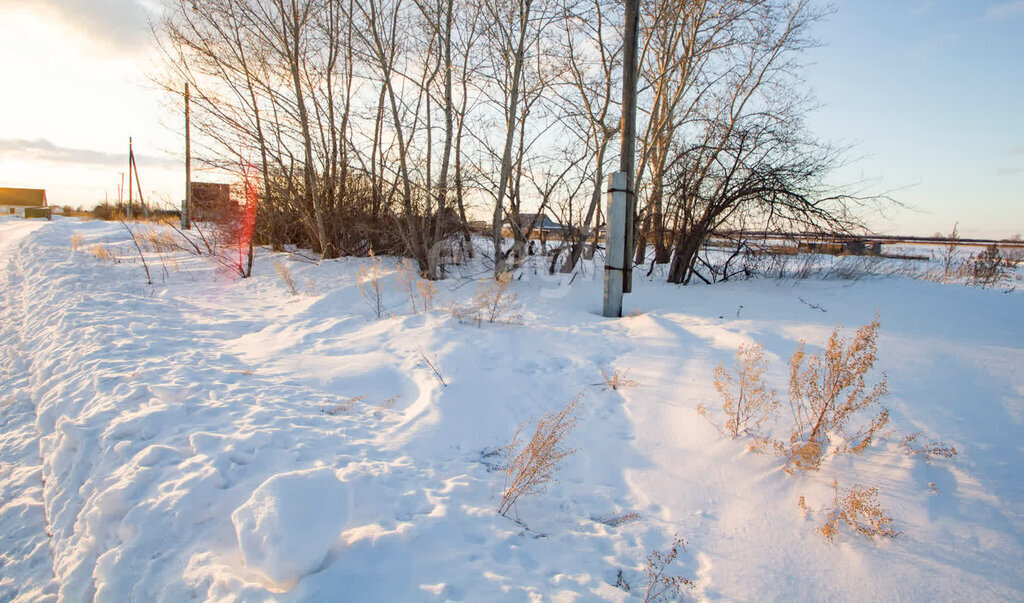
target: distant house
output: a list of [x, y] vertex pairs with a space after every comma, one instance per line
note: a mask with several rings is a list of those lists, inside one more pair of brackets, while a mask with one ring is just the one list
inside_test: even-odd
[[[518, 217], [518, 223], [521, 230], [526, 231], [532, 228], [534, 233], [561, 233], [565, 228], [560, 224], [552, 220], [544, 213], [539, 214], [535, 213], [520, 213]], [[509, 225], [510, 221], [506, 219], [505, 223]]]
[[228, 221], [237, 213], [237, 203], [231, 199], [231, 186], [227, 184], [199, 182], [192, 182], [192, 195], [191, 219], [195, 221], [220, 223]]
[[43, 217], [50, 218], [50, 209], [47, 202], [45, 189], [4, 188], [0, 186], [0, 215], [17, 215], [22, 217], [35, 218]]

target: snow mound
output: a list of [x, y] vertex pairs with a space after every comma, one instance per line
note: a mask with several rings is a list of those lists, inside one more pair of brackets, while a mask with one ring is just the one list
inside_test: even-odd
[[248, 566], [259, 570], [276, 582], [295, 582], [321, 567], [331, 547], [345, 527], [350, 507], [348, 485], [340, 480], [332, 468], [315, 469], [282, 473], [272, 476], [257, 488], [246, 502], [233, 512], [232, 517], [242, 553]]

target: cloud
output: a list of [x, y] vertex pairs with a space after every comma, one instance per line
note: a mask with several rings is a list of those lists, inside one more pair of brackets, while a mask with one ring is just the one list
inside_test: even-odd
[[148, 5], [141, 0], [5, 0], [11, 6], [21, 7], [38, 14], [55, 17], [68, 26], [82, 33], [91, 39], [103, 45], [122, 50], [136, 50], [147, 44], [150, 38]]
[[1012, 1], [993, 4], [985, 9], [984, 16], [989, 19], [1003, 19], [1024, 16], [1024, 0], [1012, 0]]
[[1024, 168], [1001, 168], [996, 171], [998, 176], [1013, 176], [1024, 172]]
[[[77, 149], [59, 146], [47, 140], [41, 139], [32, 140], [16, 139], [0, 139], [0, 157], [11, 157], [25, 160], [100, 166], [127, 166], [127, 153], [116, 154], [84, 149]], [[160, 157], [136, 155], [136, 164], [171, 168], [177, 165], [175, 161], [166, 157]]]
[[930, 0], [924, 0], [910, 7], [909, 11], [911, 15], [918, 16], [922, 16], [930, 12], [934, 5], [934, 1]]

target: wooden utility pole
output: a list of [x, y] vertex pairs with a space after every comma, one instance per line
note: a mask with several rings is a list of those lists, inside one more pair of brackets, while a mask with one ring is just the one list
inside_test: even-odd
[[632, 250], [635, 245], [635, 221], [637, 210], [637, 201], [634, 172], [636, 141], [636, 108], [638, 73], [638, 40], [639, 0], [626, 0], [624, 43], [622, 108], [620, 170], [626, 173], [626, 196], [625, 253], [623, 267], [623, 293], [630, 293], [632, 289]]
[[636, 90], [638, 75], [638, 38], [639, 0], [625, 0], [625, 16], [621, 136], [620, 169], [609, 177], [607, 224], [606, 260], [603, 299], [603, 317], [622, 317], [622, 295], [631, 291], [632, 262], [631, 251], [634, 244], [634, 227], [636, 208], [636, 197], [634, 189], [634, 179], [636, 116]]
[[181, 210], [181, 227], [184, 231], [190, 229], [190, 217], [192, 201], [191, 176], [190, 132], [190, 104], [189, 85], [186, 81], [184, 97], [185, 105], [185, 170], [186, 184], [185, 199], [183, 202]]
[[149, 219], [148, 207], [145, 203], [143, 193], [141, 187], [141, 180], [138, 173], [137, 164], [134, 159], [133, 153], [130, 153], [130, 160], [135, 176], [135, 182], [140, 200], [140, 204], [143, 210], [145, 218]]
[[132, 146], [132, 139], [130, 136], [129, 141], [129, 154], [128, 177], [129, 178], [128, 187], [129, 196], [126, 215], [127, 219], [131, 220], [132, 216], [133, 188], [132, 173], [133, 163], [134, 165]]

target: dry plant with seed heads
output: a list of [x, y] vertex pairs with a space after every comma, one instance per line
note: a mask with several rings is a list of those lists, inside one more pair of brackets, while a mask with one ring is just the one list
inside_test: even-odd
[[402, 259], [398, 265], [396, 278], [399, 285], [409, 298], [413, 314], [431, 310], [437, 294], [437, 289], [433, 282], [423, 278], [414, 263], [407, 259]]
[[381, 401], [378, 406], [383, 409], [393, 409], [397, 402], [401, 397], [401, 395], [397, 395], [390, 398]]
[[419, 278], [415, 265], [409, 259], [402, 259], [398, 265], [396, 279], [402, 289], [404, 290], [410, 301], [413, 314], [420, 312], [417, 306], [417, 290], [416, 283]]
[[647, 576], [647, 587], [644, 600], [646, 602], [678, 600], [684, 592], [684, 588], [694, 589], [695, 585], [691, 580], [679, 576], [667, 575], [666, 571], [675, 560], [680, 552], [686, 552], [684, 539], [676, 535], [670, 548], [665, 551], [655, 550], [648, 556], [646, 568]]
[[713, 421], [710, 411], [702, 406], [698, 406], [698, 411], [722, 432], [737, 438], [741, 433], [764, 439], [759, 433], [761, 427], [778, 414], [779, 404], [775, 392], [764, 383], [763, 376], [767, 366], [762, 345], [755, 343], [741, 345], [737, 353], [735, 368], [728, 372], [721, 363], [714, 370], [714, 385], [723, 401], [723, 410], [726, 416], [724, 430]]
[[76, 233], [71, 235], [70, 240], [70, 244], [73, 251], [77, 251], [82, 245], [84, 239], [81, 234]]
[[364, 300], [370, 308], [375, 314], [378, 319], [383, 317], [384, 311], [383, 311], [381, 291], [380, 287], [381, 271], [381, 260], [376, 257], [372, 249], [370, 249], [369, 254], [370, 262], [370, 266], [362, 266], [357, 277], [357, 287]]
[[601, 374], [603, 379], [603, 383], [594, 384], [602, 387], [602, 390], [612, 389], [617, 390], [622, 387], [630, 387], [639, 385], [638, 381], [627, 379], [630, 368], [624, 372], [620, 373], [619, 369], [614, 369], [610, 376], [605, 368], [601, 368]]
[[521, 324], [521, 306], [518, 302], [515, 294], [507, 292], [512, 278], [511, 273], [503, 273], [493, 279], [488, 279], [479, 283], [474, 298], [464, 305], [452, 305], [450, 309], [451, 315], [461, 323], [474, 322], [479, 328], [485, 320], [490, 323]]
[[827, 511], [825, 523], [817, 529], [830, 542], [834, 542], [834, 538], [838, 534], [841, 520], [857, 533], [870, 540], [877, 536], [894, 538], [902, 534], [894, 529], [892, 517], [888, 516], [888, 511], [881, 506], [877, 498], [878, 487], [867, 488], [855, 484], [841, 495], [837, 481], [833, 481], [834, 497], [832, 508]]
[[291, 295], [295, 296], [298, 295], [298, 290], [293, 276], [289, 268], [282, 261], [276, 261], [274, 265], [276, 273]]
[[947, 445], [943, 442], [935, 441], [919, 443], [918, 438], [922, 432], [917, 432], [902, 439], [901, 444], [905, 452], [909, 455], [924, 455], [929, 461], [933, 458], [945, 458], [949, 459], [955, 457], [958, 453], [955, 447]]
[[506, 516], [520, 497], [528, 495], [543, 493], [554, 479], [555, 474], [565, 459], [575, 453], [576, 449], [566, 448], [566, 441], [576, 426], [578, 420], [574, 414], [581, 404], [579, 395], [557, 412], [545, 414], [537, 423], [533, 434], [528, 442], [523, 443], [521, 438], [526, 424], [521, 425], [514, 434], [512, 440], [505, 448], [507, 455], [505, 466], [505, 480], [502, 497], [498, 510], [499, 515]]
[[[790, 402], [793, 418], [792, 432], [788, 443], [775, 442], [776, 450], [787, 458], [787, 472], [793, 467], [804, 469], [819, 469], [831, 437], [837, 437], [843, 441], [835, 452], [859, 454], [869, 447], [889, 419], [888, 410], [881, 406], [880, 400], [888, 391], [884, 372], [880, 381], [869, 388], [865, 380], [877, 358], [877, 335], [879, 324], [877, 315], [872, 322], [860, 328], [850, 343], [840, 337], [838, 326], [833, 332], [825, 349], [819, 354], [808, 356], [802, 342], [790, 360]], [[875, 413], [864, 423], [859, 419], [866, 412]]]
[[806, 518], [810, 512], [810, 510], [806, 503], [805, 497], [800, 494], [797, 504], [798, 507], [801, 511], [803, 517]]
[[635, 512], [627, 512], [625, 513], [613, 513], [594, 519], [599, 523], [612, 527], [618, 527], [626, 523], [632, 522], [640, 519], [640, 515]]
[[322, 407], [321, 412], [332, 416], [342, 412], [345, 412], [349, 410], [357, 403], [364, 399], [365, 395], [347, 399], [338, 404], [331, 406]]
[[433, 281], [421, 278], [416, 283], [416, 288], [420, 298], [423, 311], [429, 311], [433, 309], [434, 301], [437, 295], [437, 289]]

